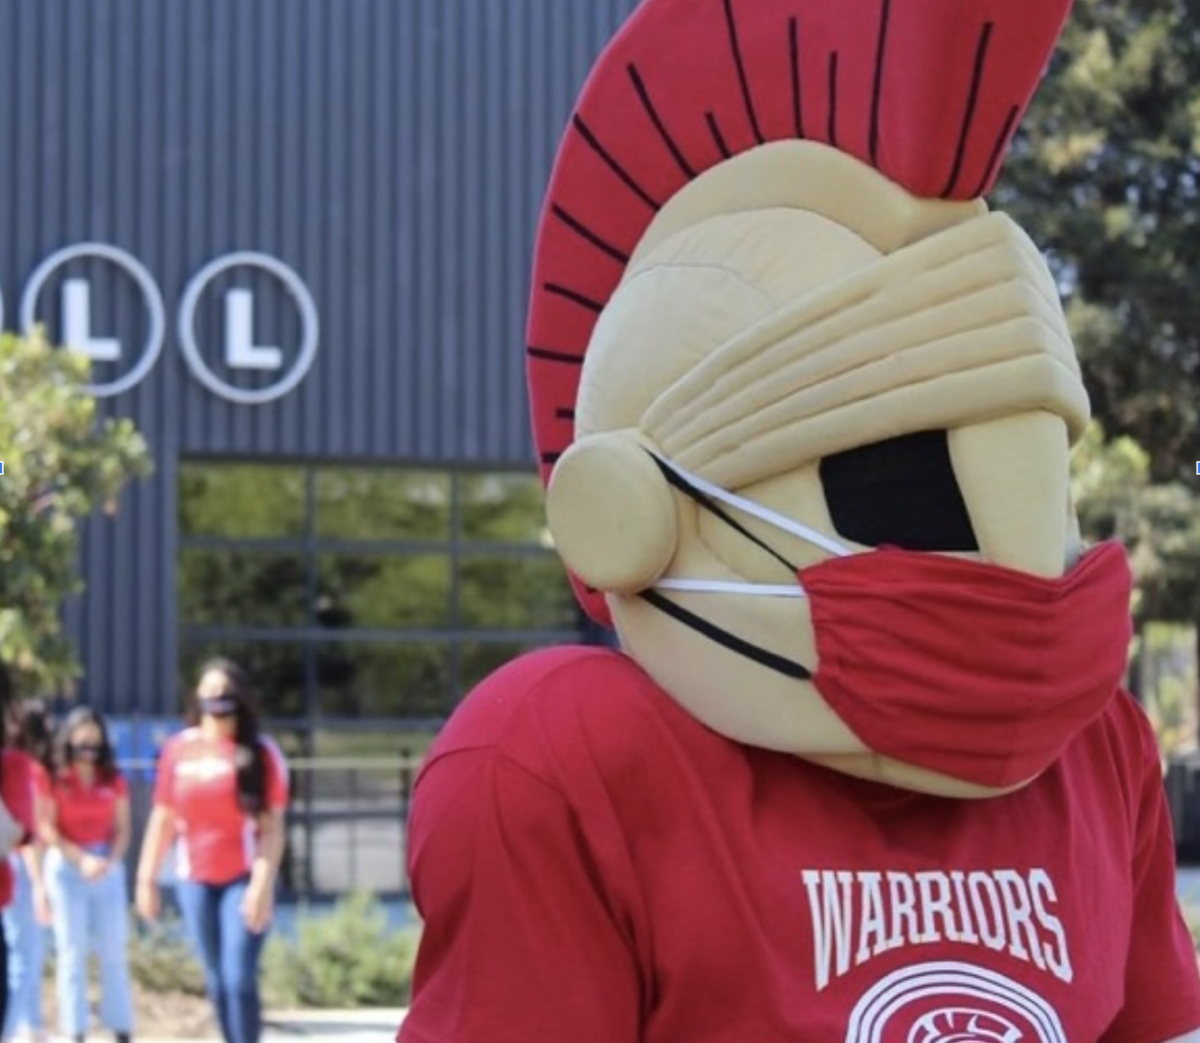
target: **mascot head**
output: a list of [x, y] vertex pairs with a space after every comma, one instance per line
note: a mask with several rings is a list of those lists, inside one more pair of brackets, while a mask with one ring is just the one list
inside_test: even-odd
[[589, 614], [616, 627], [625, 651], [698, 720], [735, 741], [788, 752], [865, 779], [951, 796], [986, 796], [1017, 788], [1041, 772], [1114, 693], [1126, 662], [1129, 574], [1119, 546], [1082, 551], [1069, 494], [1068, 449], [1086, 427], [1089, 407], [1053, 278], [1026, 233], [982, 202], [1061, 30], [1070, 0], [645, 0], [593, 69], [559, 151], [539, 233], [529, 329], [528, 372], [552, 535]]

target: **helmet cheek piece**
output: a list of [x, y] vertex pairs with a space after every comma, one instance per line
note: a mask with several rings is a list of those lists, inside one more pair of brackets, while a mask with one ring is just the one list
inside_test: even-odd
[[555, 464], [547, 490], [547, 520], [557, 550], [569, 570], [588, 587], [609, 594], [632, 595], [653, 585], [668, 567], [676, 553], [679, 538], [676, 505], [669, 484], [652, 455], [654, 451], [640, 432], [626, 430], [586, 436], [573, 443]]

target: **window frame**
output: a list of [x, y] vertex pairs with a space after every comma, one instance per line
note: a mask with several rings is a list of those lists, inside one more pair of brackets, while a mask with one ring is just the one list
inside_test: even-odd
[[[191, 623], [185, 616], [184, 590], [177, 590], [180, 684], [187, 686], [195, 681], [184, 670], [201, 657], [193, 651], [242, 645], [296, 643], [302, 645], [303, 713], [299, 716], [267, 717], [268, 726], [311, 734], [336, 728], [368, 731], [374, 728], [420, 733], [437, 730], [470, 687], [463, 677], [463, 649], [484, 644], [536, 647], [568, 643], [589, 643], [589, 625], [572, 594], [568, 603], [574, 607], [574, 625], [508, 629], [469, 627], [463, 623], [463, 565], [479, 558], [525, 557], [557, 560], [542, 521], [537, 538], [526, 540], [477, 540], [466, 536], [464, 520], [466, 486], [494, 475], [506, 483], [515, 476], [537, 482], [535, 471], [508, 467], [439, 467], [417, 464], [376, 465], [357, 462], [343, 467], [335, 462], [232, 458], [190, 457], [181, 461], [177, 483], [177, 561], [187, 552], [208, 550], [300, 556], [303, 561], [306, 624], [302, 626], [260, 626]], [[328, 555], [398, 556], [446, 554], [449, 563], [448, 624], [445, 628], [358, 626], [332, 629], [315, 623], [320, 561]], [[321, 687], [316, 660], [320, 646], [333, 643], [354, 646], [373, 644], [447, 645], [447, 690], [444, 711], [437, 715], [346, 716], [326, 713], [319, 703]], [[426, 474], [449, 480], [449, 530], [445, 540], [388, 538], [368, 539], [320, 535], [317, 490], [319, 476], [332, 470], [377, 471], [382, 474]], [[185, 532], [185, 483], [192, 468], [241, 467], [284, 469], [303, 474], [303, 532], [299, 535], [267, 536], [234, 536]]]

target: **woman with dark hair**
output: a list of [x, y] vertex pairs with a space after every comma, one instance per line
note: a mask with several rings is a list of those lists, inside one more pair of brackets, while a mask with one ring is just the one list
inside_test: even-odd
[[284, 812], [288, 798], [288, 768], [277, 746], [259, 733], [258, 715], [247, 675], [238, 665], [220, 658], [204, 665], [189, 711], [189, 728], [169, 739], [160, 754], [152, 809], [146, 828], [137, 875], [136, 906], [142, 917], [153, 921], [160, 912], [159, 871], [168, 848], [177, 837], [178, 902], [205, 969], [206, 986], [226, 1043], [259, 1043], [262, 1022], [259, 989], [259, 960], [274, 908], [274, 889], [284, 846]]
[[[31, 837], [8, 858], [15, 876], [13, 901], [3, 910], [2, 917], [7, 949], [8, 1008], [0, 1038], [9, 1043], [21, 1033], [33, 1043], [41, 1043], [46, 1037], [43, 1010], [42, 981], [46, 947], [46, 928], [52, 921], [43, 872], [43, 845], [39, 837]], [[52, 722], [47, 707], [41, 699], [27, 698], [10, 703], [6, 745], [27, 754], [34, 762], [35, 821], [40, 821], [44, 804], [49, 799], [53, 754]]]
[[[35, 835], [35, 762], [25, 753], [8, 747], [7, 737], [10, 708], [16, 696], [11, 676], [4, 664], [0, 661], [0, 910], [12, 903], [15, 890], [15, 873], [8, 857], [18, 846], [29, 841]], [[0, 937], [0, 1025], [7, 1016], [8, 997], [7, 941]], [[0, 916], [0, 935], [4, 933], [3, 920]]]
[[56, 948], [56, 978], [59, 1033], [79, 1043], [84, 1040], [89, 1021], [88, 960], [93, 950], [97, 957], [100, 985], [100, 1019], [120, 1043], [129, 1043], [133, 1026], [133, 1008], [128, 957], [128, 897], [123, 863], [131, 836], [129, 786], [117, 767], [104, 718], [92, 708], [81, 706], [69, 712], [56, 736], [56, 769], [51, 777], [50, 799], [44, 803], [40, 832], [47, 846], [46, 873]]

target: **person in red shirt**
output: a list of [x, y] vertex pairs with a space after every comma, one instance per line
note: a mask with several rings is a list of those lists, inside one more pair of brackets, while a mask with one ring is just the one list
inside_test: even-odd
[[[0, 909], [8, 908], [15, 894], [15, 874], [8, 855], [20, 845], [29, 841], [35, 834], [34, 787], [36, 763], [29, 755], [16, 749], [6, 748], [5, 735], [9, 708], [15, 697], [15, 688], [10, 674], [4, 663], [0, 661]], [[7, 1014], [8, 999], [7, 944], [3, 936], [3, 920], [0, 918], [0, 1024]]]
[[[4, 932], [7, 944], [9, 1003], [0, 1039], [8, 1043], [22, 1034], [34, 1043], [42, 1043], [47, 1038], [42, 1009], [42, 983], [46, 944], [46, 928], [52, 923], [43, 870], [43, 845], [39, 837], [32, 837], [8, 858], [16, 876], [14, 900], [3, 912]], [[52, 719], [43, 700], [35, 698], [19, 699], [11, 706], [7, 723], [6, 742], [11, 748], [27, 753], [33, 760], [35, 796], [35, 819], [39, 820], [41, 802], [49, 799], [54, 739]]]
[[51, 777], [49, 799], [42, 802], [41, 836], [47, 845], [46, 874], [55, 940], [58, 1023], [61, 1034], [82, 1043], [89, 1023], [88, 960], [93, 949], [97, 955], [101, 991], [99, 1018], [115, 1035], [118, 1043], [128, 1043], [134, 1024], [128, 953], [128, 898], [123, 862], [131, 836], [129, 788], [117, 765], [104, 720], [96, 710], [83, 706], [75, 708], [61, 725], [56, 738], [55, 771]]
[[137, 876], [136, 906], [141, 917], [157, 919], [161, 904], [158, 877], [167, 850], [175, 840], [179, 904], [204, 966], [207, 992], [216, 1012], [226, 1043], [258, 1043], [261, 1032], [261, 1005], [258, 982], [261, 951], [273, 914], [275, 885], [284, 845], [284, 813], [288, 798], [288, 768], [277, 746], [259, 733], [258, 716], [247, 675], [238, 665], [223, 659], [209, 662], [202, 670], [187, 729], [168, 740], [160, 754], [152, 809], [145, 834]]

